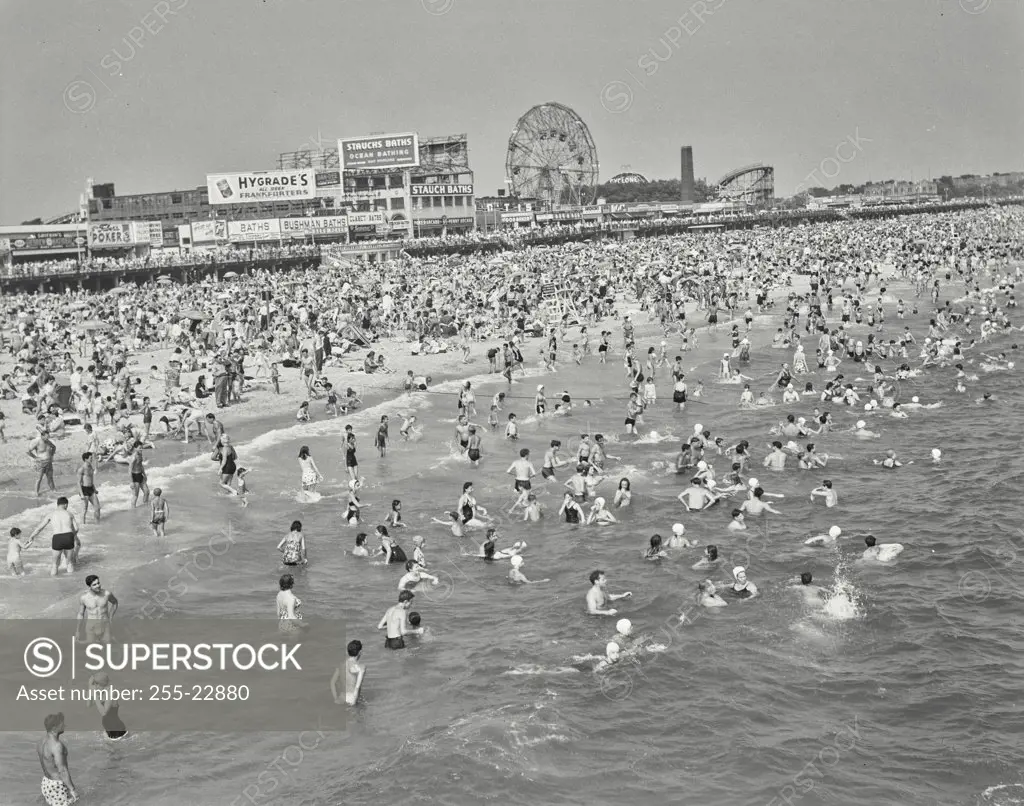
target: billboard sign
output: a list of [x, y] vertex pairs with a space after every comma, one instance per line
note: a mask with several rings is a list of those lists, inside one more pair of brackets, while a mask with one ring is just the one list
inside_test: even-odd
[[322, 235], [342, 234], [347, 232], [349, 224], [347, 216], [325, 216], [286, 218], [280, 220], [280, 232], [285, 235], [298, 235], [303, 236], [307, 234]]
[[135, 242], [139, 244], [148, 244], [153, 247], [162, 247], [163, 243], [163, 233], [161, 221], [155, 222], [132, 222]]
[[228, 223], [228, 239], [234, 242], [245, 241], [277, 240], [281, 239], [281, 228], [279, 219], [270, 219], [239, 221], [232, 221]]
[[501, 222], [520, 223], [533, 222], [534, 218], [534, 214], [531, 212], [525, 212], [503, 211], [501, 214]]
[[214, 205], [295, 200], [315, 198], [316, 184], [316, 172], [312, 169], [287, 170], [207, 175], [207, 181], [209, 204]]
[[223, 220], [210, 220], [206, 221], [196, 221], [191, 224], [191, 239], [193, 245], [204, 243], [208, 244], [227, 239], [227, 222]]
[[317, 188], [334, 187], [340, 187], [341, 183], [341, 175], [340, 171], [317, 171], [315, 175], [315, 184]]
[[338, 143], [340, 167], [342, 171], [369, 169], [390, 169], [419, 166], [418, 137], [417, 133], [401, 133], [396, 134], [340, 139]]
[[377, 226], [385, 223], [385, 214], [381, 211], [372, 211], [368, 212], [350, 212], [347, 217], [350, 226]]
[[92, 248], [123, 248], [132, 246], [135, 242], [133, 228], [131, 223], [97, 222], [89, 225], [89, 243]]
[[410, 195], [414, 197], [421, 196], [473, 196], [473, 184], [412, 184], [410, 187]]
[[70, 230], [54, 232], [28, 232], [11, 237], [0, 239], [7, 243], [7, 251], [20, 252], [26, 252], [50, 250], [75, 250], [85, 246], [87, 241], [84, 231], [79, 230]]

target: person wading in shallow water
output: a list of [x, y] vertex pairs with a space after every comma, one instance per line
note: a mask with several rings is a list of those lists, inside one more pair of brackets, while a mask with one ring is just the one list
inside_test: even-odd
[[45, 717], [44, 724], [46, 735], [37, 745], [37, 752], [43, 773], [41, 792], [48, 806], [67, 806], [78, 801], [78, 793], [72, 781], [68, 763], [69, 757], [68, 749], [61, 736], [65, 729], [64, 714], [60, 712]]

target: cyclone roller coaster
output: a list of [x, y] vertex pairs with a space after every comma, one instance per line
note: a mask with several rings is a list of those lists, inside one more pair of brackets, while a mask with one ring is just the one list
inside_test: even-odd
[[770, 204], [774, 198], [774, 167], [762, 164], [753, 164], [732, 170], [723, 176], [716, 184], [719, 199], [753, 205], [761, 205]]

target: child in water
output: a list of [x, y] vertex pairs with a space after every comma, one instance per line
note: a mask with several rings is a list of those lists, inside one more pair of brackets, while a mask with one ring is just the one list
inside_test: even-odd
[[21, 558], [21, 552], [32, 544], [33, 540], [31, 538], [23, 542], [20, 538], [21, 530], [17, 527], [11, 527], [8, 546], [7, 561], [8, 568], [14, 576], [20, 576], [25, 574]]

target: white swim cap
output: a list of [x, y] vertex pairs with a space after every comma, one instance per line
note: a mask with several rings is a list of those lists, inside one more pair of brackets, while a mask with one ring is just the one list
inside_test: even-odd
[[941, 450], [939, 449], [932, 449], [931, 452], [932, 457], [936, 459], [941, 458]]
[[544, 389], [544, 385], [542, 384], [541, 384], [537, 386], [537, 391], [540, 391]]
[[1011, 369], [1015, 366], [1014, 362], [1008, 362], [1007, 366]]
[[618, 633], [625, 636], [630, 634], [632, 631], [632, 624], [629, 619], [623, 618], [616, 623], [616, 629]]
[[350, 490], [351, 489], [355, 489], [357, 484], [357, 480], [353, 479], [351, 480], [350, 480], [348, 485]]
[[748, 479], [748, 484], [751, 488], [752, 489], [757, 487], [758, 485], [758, 479], [753, 477], [752, 477]]
[[685, 530], [685, 526], [681, 523], [677, 523], [673, 525], [672, 530], [674, 535], [680, 535], [684, 534]]
[[723, 357], [727, 359], [730, 358], [730, 354], [729, 353], [725, 353], [724, 352]]
[[918, 403], [919, 401], [919, 397], [917, 396], [913, 396], [912, 399], [912, 403]]
[[695, 434], [699, 434], [703, 431], [703, 427], [702, 424], [698, 423], [694, 425], [693, 429]]
[[856, 429], [861, 429], [865, 428], [866, 424], [867, 423], [863, 420], [859, 420], [856, 424]]
[[706, 470], [708, 466], [706, 462], [707, 461], [702, 460], [697, 463], [697, 468], [700, 470]]
[[841, 535], [842, 531], [840, 527], [834, 524], [829, 530], [828, 534], [833, 539], [837, 538]]
[[616, 642], [612, 641], [606, 645], [606, 655], [609, 660], [617, 660], [620, 653], [620, 647]]
[[661, 342], [661, 346], [665, 346], [667, 345], [667, 341], [663, 340]]
[[872, 406], [870, 402], [864, 405], [864, 410], [869, 412], [872, 408]]
[[797, 421], [798, 425], [802, 425], [806, 423], [806, 418], [804, 417], [799, 417]]
[[523, 563], [523, 559], [520, 555], [516, 555], [511, 557], [510, 561], [513, 568], [519, 568]]
[[738, 579], [740, 576], [745, 574], [745, 567], [741, 566], [734, 567], [732, 572], [734, 577]]
[[603, 508], [605, 505], [605, 499], [602, 497], [596, 497], [594, 504], [599, 508]]

